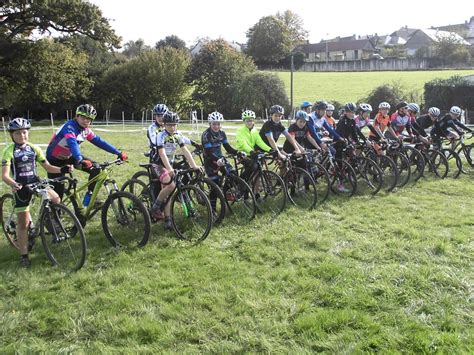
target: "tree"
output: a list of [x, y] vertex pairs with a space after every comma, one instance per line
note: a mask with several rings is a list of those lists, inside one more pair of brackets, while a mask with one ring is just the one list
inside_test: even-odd
[[122, 54], [129, 58], [133, 58], [138, 56], [143, 52], [147, 50], [150, 50], [150, 47], [146, 45], [143, 39], [139, 39], [135, 41], [131, 40], [128, 42], [124, 44]]
[[207, 112], [218, 110], [226, 115], [239, 113], [240, 109], [233, 100], [233, 89], [238, 81], [241, 81], [246, 74], [255, 71], [256, 67], [251, 60], [231, 47], [223, 40], [215, 40], [209, 42], [203, 46], [201, 50], [193, 59], [187, 78], [188, 82], [194, 86], [193, 99], [201, 104]]
[[248, 39], [247, 46], [247, 54], [253, 57], [257, 64], [275, 64], [288, 55], [292, 49], [292, 41], [291, 34], [286, 24], [280, 19], [275, 16], [267, 16], [262, 18], [252, 27], [248, 30], [246, 35]]
[[388, 84], [377, 87], [370, 92], [366, 98], [363, 98], [359, 101], [369, 103], [376, 111], [379, 104], [384, 101], [389, 103], [393, 109], [396, 104], [406, 99], [406, 97], [403, 92], [403, 88], [398, 83], [394, 83], [389, 85]]
[[121, 39], [115, 33], [108, 22], [108, 20], [102, 16], [101, 10], [95, 5], [87, 1], [76, 0], [74, 1], [51, 1], [45, 0], [31, 1], [12, 0], [2, 2], [2, 6], [0, 9], [0, 35], [9, 41], [28, 38], [35, 29], [42, 34], [54, 31], [62, 33], [79, 33], [110, 46], [118, 47]]
[[235, 103], [241, 110], [246, 109], [254, 110], [258, 114], [264, 112], [265, 108], [268, 108], [276, 103], [289, 109], [289, 101], [285, 91], [284, 84], [280, 78], [274, 74], [270, 74], [265, 72], [259, 72], [255, 71], [248, 74], [239, 82], [234, 85], [234, 90]]
[[282, 13], [277, 12], [276, 17], [284, 23], [288, 30], [291, 43], [291, 47], [294, 48], [299, 45], [305, 42], [308, 36], [308, 31], [303, 28], [303, 22], [302, 18], [298, 15], [289, 10], [287, 10]]
[[176, 35], [170, 35], [159, 41], [155, 44], [155, 48], [158, 49], [167, 46], [177, 49], [186, 49], [186, 43]]
[[102, 102], [109, 107], [113, 104], [128, 112], [139, 113], [143, 110], [152, 107], [158, 101], [165, 103], [174, 109], [178, 109], [186, 99], [188, 88], [184, 79], [191, 60], [187, 51], [179, 50], [170, 47], [166, 47], [159, 50], [145, 51], [138, 56], [124, 63], [114, 66], [107, 71], [103, 79], [98, 85], [98, 94]]
[[469, 49], [468, 49], [467, 45], [463, 44], [461, 39], [453, 34], [450, 36], [438, 36], [436, 41], [434, 45], [436, 56], [441, 59], [447, 64], [452, 63], [467, 63], [470, 59]]

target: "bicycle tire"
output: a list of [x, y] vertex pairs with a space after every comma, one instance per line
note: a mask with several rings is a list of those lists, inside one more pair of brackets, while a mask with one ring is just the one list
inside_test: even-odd
[[397, 166], [393, 160], [389, 157], [385, 155], [378, 155], [374, 157], [377, 164], [381, 170], [383, 174], [383, 183], [382, 187], [384, 191], [391, 192], [396, 187], [398, 182], [399, 174]]
[[149, 184], [149, 175], [147, 171], [142, 170], [137, 172], [132, 175], [131, 179], [135, 179], [140, 180], [146, 184]]
[[173, 228], [176, 233], [178, 238], [192, 243], [197, 244], [206, 239], [209, 234], [212, 227], [212, 212], [210, 203], [205, 193], [197, 187], [192, 185], [186, 185], [175, 190], [171, 198], [171, 217]]
[[430, 149], [424, 154], [427, 160], [427, 164], [428, 168], [427, 170], [425, 164], [425, 174], [434, 174], [434, 176], [443, 179], [448, 175], [449, 171], [449, 164], [445, 155], [438, 151], [439, 150]]
[[282, 178], [277, 174], [269, 170], [263, 170], [254, 177], [252, 187], [253, 185], [253, 191], [258, 191], [254, 194], [255, 196], [258, 210], [262, 212], [270, 212], [273, 214], [278, 214], [282, 212], [286, 206], [287, 194], [285, 184]]
[[0, 215], [2, 227], [3, 232], [9, 244], [15, 249], [19, 250], [19, 247], [17, 239], [16, 231], [17, 219], [17, 215], [14, 210], [15, 201], [11, 193], [7, 193], [2, 195], [0, 199]]
[[43, 247], [48, 258], [53, 265], [68, 271], [76, 271], [82, 268], [86, 259], [87, 249], [87, 244], [83, 229], [79, 220], [71, 210], [62, 204], [58, 204], [50, 203], [49, 208], [45, 208], [40, 218], [40, 234]]
[[[218, 184], [206, 177], [202, 177], [194, 180], [190, 183], [194, 184], [204, 192], [208, 198], [211, 203], [211, 207], [213, 214], [213, 224], [217, 225], [221, 223], [225, 217], [226, 213], [226, 207], [227, 205], [225, 196]], [[211, 195], [216, 196], [215, 206], [213, 206], [211, 199]]]
[[461, 159], [457, 153], [453, 150], [449, 148], [443, 148], [439, 150], [446, 158], [448, 162], [449, 166], [450, 177], [457, 179], [460, 175], [462, 171], [462, 163]]
[[411, 171], [411, 177], [414, 181], [418, 181], [423, 175], [425, 167], [425, 160], [422, 154], [416, 149], [412, 147], [408, 146], [403, 146], [403, 152], [410, 161]]
[[224, 177], [223, 187], [222, 187], [224, 198], [226, 199], [226, 203], [230, 213], [234, 219], [241, 220], [243, 222], [247, 222], [251, 220], [255, 217], [257, 210], [257, 205], [255, 197], [252, 190], [245, 180], [235, 174], [230, 174]]
[[411, 167], [410, 162], [406, 155], [405, 155], [400, 152], [396, 151], [389, 152], [389, 156], [395, 163], [397, 165], [398, 175], [397, 187], [401, 188], [405, 186], [410, 180], [411, 174]]
[[146, 184], [141, 180], [137, 179], [128, 179], [122, 186], [121, 191], [125, 191], [130, 193], [134, 195], [139, 198], [139, 199], [145, 206], [150, 212], [153, 204], [153, 198], [151, 195], [150, 186]]
[[308, 171], [312, 176], [315, 182], [318, 196], [318, 203], [320, 204], [325, 202], [329, 196], [331, 185], [329, 174], [327, 170], [323, 166], [323, 165], [317, 162], [311, 162], [308, 167]]
[[142, 247], [146, 245], [150, 237], [151, 229], [151, 223], [149, 214], [147, 209], [143, 203], [137, 196], [125, 191], [115, 191], [109, 195], [102, 209], [101, 221], [105, 236], [110, 243], [115, 247]]
[[284, 175], [284, 180], [290, 202], [297, 207], [310, 210], [316, 206], [318, 198], [316, 185], [310, 173], [299, 167], [293, 167]]
[[[353, 167], [347, 162], [343, 160], [336, 160], [332, 165], [328, 163], [328, 168], [327, 170], [331, 179], [331, 189], [334, 193], [339, 195], [351, 197], [357, 192], [358, 184], [357, 179], [357, 175]], [[338, 187], [334, 186], [340, 184], [342, 183], [344, 187], [344, 191], [341, 191]]]
[[359, 192], [364, 190], [364, 187], [367, 186], [373, 196], [378, 193], [382, 187], [383, 183], [383, 174], [379, 166], [373, 160], [366, 157], [361, 156], [356, 158], [358, 177], [363, 181], [358, 181], [358, 188]]

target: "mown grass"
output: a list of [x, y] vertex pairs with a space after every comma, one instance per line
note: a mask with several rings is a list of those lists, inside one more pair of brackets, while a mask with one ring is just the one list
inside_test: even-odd
[[[416, 71], [360, 72], [294, 72], [294, 105], [296, 106], [306, 100], [313, 102], [317, 100], [322, 99], [344, 103], [352, 101], [357, 102], [366, 97], [376, 87], [386, 84], [394, 84], [401, 85], [405, 94], [413, 93], [418, 97], [422, 98], [425, 83], [436, 78], [446, 79], [454, 75], [464, 76], [474, 74], [474, 70], [439, 70], [437, 71]], [[290, 97], [290, 72], [275, 72], [284, 82], [287, 95]]]
[[[203, 244], [192, 248], [175, 240], [172, 234], [155, 225], [152, 240], [142, 250], [118, 251], [110, 247], [96, 222], [87, 227], [89, 254], [85, 267], [75, 274], [65, 275], [49, 266], [40, 245], [35, 246], [32, 269], [19, 270], [17, 254], [0, 238], [0, 352], [223, 352], [345, 352], [470, 353], [474, 345], [472, 327], [473, 240], [472, 201], [474, 190], [471, 176], [456, 180], [423, 180], [392, 193], [343, 199], [333, 197], [324, 205], [311, 212], [290, 208], [275, 219], [264, 215], [244, 226], [236, 226], [230, 219], [214, 230]], [[130, 163], [115, 170], [115, 177], [121, 183], [136, 170], [146, 143], [144, 133], [102, 133], [103, 137], [129, 152]], [[99, 161], [113, 158], [85, 142], [83, 151]], [[50, 132], [32, 130], [32, 142], [47, 143]]]

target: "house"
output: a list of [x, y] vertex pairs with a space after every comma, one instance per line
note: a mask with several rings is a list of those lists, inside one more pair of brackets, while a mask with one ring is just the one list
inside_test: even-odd
[[409, 28], [405, 26], [385, 37], [384, 44], [384, 46], [389, 46], [405, 45], [408, 40], [414, 32], [418, 30], [419, 29]]
[[465, 23], [461, 24], [449, 25], [445, 26], [433, 27], [432, 28], [438, 30], [452, 32], [456, 33], [464, 38], [468, 42], [471, 44], [474, 44], [474, 16], [472, 16], [469, 21], [465, 21]]
[[[210, 41], [209, 39], [199, 39], [197, 43], [190, 49], [190, 53], [192, 57], [196, 56], [201, 50], [204, 45]], [[242, 45], [234, 41], [230, 42], [229, 41], [225, 41], [229, 46], [233, 48], [238, 52], [242, 52]]]
[[359, 40], [351, 39], [340, 41], [329, 41], [312, 44], [308, 43], [300, 46], [299, 49], [305, 54], [305, 62], [327, 61], [370, 59], [376, 53], [376, 49], [369, 39], [361, 39]]
[[419, 48], [427, 48], [427, 56], [430, 57], [434, 54], [434, 44], [438, 42], [444, 38], [451, 38], [458, 41], [464, 45], [471, 45], [459, 35], [453, 32], [442, 31], [434, 29], [420, 29], [415, 31], [405, 43], [406, 53], [409, 56], [414, 56]]

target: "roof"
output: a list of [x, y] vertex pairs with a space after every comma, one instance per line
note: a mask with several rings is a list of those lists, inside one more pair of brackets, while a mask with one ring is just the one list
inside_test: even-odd
[[327, 51], [332, 52], [344, 51], [349, 50], [362, 50], [375, 51], [374, 47], [370, 41], [366, 39], [361, 40], [357, 40], [337, 42], [323, 42], [312, 44], [305, 44], [299, 47], [304, 53], [326, 53], [326, 44], [327, 46]]
[[384, 45], [404, 45], [414, 32], [415, 32], [419, 29], [410, 28], [406, 27], [403, 27], [398, 30], [394, 32], [387, 36], [386, 37], [384, 41]]
[[461, 36], [453, 32], [442, 31], [434, 29], [419, 29], [421, 30], [416, 30], [422, 32], [435, 42], [439, 42], [440, 39], [448, 39], [452, 38], [457, 40], [462, 44], [466, 45], [470, 45], [469, 42], [465, 41]]

